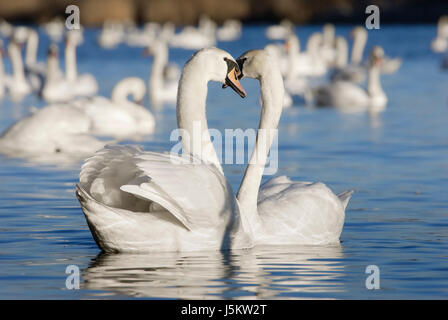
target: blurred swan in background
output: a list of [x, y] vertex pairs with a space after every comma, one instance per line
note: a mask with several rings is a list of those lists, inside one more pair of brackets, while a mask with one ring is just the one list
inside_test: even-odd
[[277, 130], [282, 110], [282, 102], [284, 89], [281, 73], [274, 59], [263, 50], [250, 50], [239, 57], [237, 61], [241, 70], [241, 77], [259, 79], [262, 101], [262, 108], [256, 142], [251, 158], [245, 172], [237, 197], [241, 215], [248, 219], [251, 227], [255, 245], [311, 244], [318, 245], [339, 243], [339, 239], [345, 219], [345, 209], [353, 191], [345, 191], [337, 196], [327, 187], [322, 183], [294, 182], [285, 176], [276, 177], [269, 180], [260, 187], [266, 161], [273, 139], [273, 130]]
[[58, 43], [62, 40], [64, 33], [66, 29], [64, 22], [61, 18], [57, 17], [54, 18], [54, 19], [44, 24], [43, 23], [43, 28], [50, 38], [52, 42]]
[[5, 52], [4, 48], [3, 41], [4, 40], [0, 39], [0, 100], [4, 97], [5, 91], [5, 76], [4, 69], [3, 56]]
[[[238, 80], [238, 66], [232, 57], [226, 52], [216, 48], [210, 48], [197, 51], [184, 67], [179, 85], [179, 97], [177, 103], [178, 127], [191, 135], [182, 137], [182, 156], [143, 151], [133, 146], [111, 146], [99, 151], [85, 162], [80, 172], [80, 184], [76, 189], [77, 196], [93, 236], [99, 247], [106, 252], [175, 251], [218, 250], [231, 247], [236, 248], [250, 247], [251, 243], [243, 228], [234, 194], [224, 175], [209, 135], [204, 133], [198, 142], [192, 130], [198, 123], [202, 132], [208, 132], [205, 110], [208, 81], [215, 81], [229, 85], [244, 98], [245, 94]], [[202, 145], [201, 152], [195, 148], [196, 142]]]
[[320, 53], [320, 49], [322, 41], [322, 35], [319, 33], [313, 33], [308, 40], [306, 50], [305, 52], [300, 52], [300, 43], [298, 37], [294, 34], [289, 34], [286, 39], [285, 44], [287, 54], [285, 58], [287, 61], [286, 73], [293, 72], [298, 76], [307, 76], [316, 77], [324, 75], [327, 71], [327, 63]]
[[242, 30], [242, 26], [241, 22], [237, 20], [232, 19], [230, 20], [226, 20], [223, 24], [216, 32], [217, 39], [220, 41], [234, 41], [240, 38]]
[[[364, 49], [367, 41], [367, 32], [364, 27], [358, 26], [351, 31], [350, 35], [353, 39], [353, 42], [350, 59], [350, 63], [348, 66], [345, 62], [345, 66], [341, 67], [340, 66], [335, 69], [330, 76], [332, 81], [349, 81], [353, 82], [358, 83], [364, 82], [366, 78], [366, 70], [362, 63]], [[343, 46], [340, 39], [339, 48], [340, 51], [346, 50], [341, 48]], [[344, 57], [340, 57], [341, 61]]]
[[[146, 92], [146, 85], [142, 79], [134, 77], [129, 77], [123, 79], [116, 84], [112, 91], [111, 100], [101, 96], [96, 96], [92, 98], [76, 100], [72, 102], [73, 106], [83, 111], [92, 121], [89, 133], [96, 135], [107, 136], [117, 138], [129, 138], [133, 136], [137, 136], [136, 138], [153, 133], [155, 126], [155, 120], [153, 115], [140, 104]], [[130, 94], [136, 103], [128, 100]]]
[[448, 48], [448, 16], [444, 15], [439, 18], [437, 26], [437, 35], [435, 39], [431, 42], [431, 47], [434, 52], [439, 53], [445, 52]]
[[291, 21], [287, 19], [283, 19], [278, 25], [273, 25], [266, 28], [266, 32], [265, 33], [267, 38], [273, 40], [280, 40], [284, 39], [290, 34], [294, 32], [294, 25]]
[[13, 37], [10, 41], [8, 45], [8, 53], [12, 64], [13, 72], [12, 76], [5, 76], [4, 79], [6, 87], [10, 96], [13, 101], [19, 101], [25, 96], [32, 92], [32, 87], [25, 75], [24, 66], [21, 53], [21, 46], [17, 40]]
[[332, 67], [334, 64], [335, 59], [336, 55], [335, 44], [335, 29], [334, 25], [330, 23], [326, 23], [323, 27], [322, 34], [322, 42], [319, 51], [320, 56], [322, 57], [325, 62], [326, 66]]
[[51, 103], [60, 102], [64, 102], [72, 100], [75, 96], [72, 84], [68, 81], [65, 78], [59, 67], [59, 60], [58, 56], [59, 52], [57, 45], [53, 44], [49, 48], [48, 52], [45, 81], [41, 92], [41, 96], [46, 102]]
[[172, 35], [169, 41], [169, 45], [173, 47], [188, 49], [193, 50], [213, 46], [216, 44], [216, 30], [217, 28], [216, 23], [206, 16], [201, 16], [199, 23], [197, 28], [192, 26], [187, 26], [180, 32], [176, 34]]
[[80, 31], [72, 30], [67, 32], [66, 36], [65, 57], [65, 73], [66, 79], [72, 86], [74, 96], [91, 96], [97, 93], [98, 89], [98, 85], [96, 80], [92, 74], [85, 73], [85, 74], [78, 75], [77, 69], [76, 48], [82, 41], [82, 34]]
[[178, 66], [168, 65], [169, 51], [167, 44], [163, 41], [154, 41], [151, 45], [146, 48], [145, 53], [154, 57], [150, 75], [148, 89], [149, 87], [149, 96], [151, 104], [154, 108], [159, 109], [164, 103], [175, 105], [177, 98], [177, 94], [179, 75]]
[[116, 47], [123, 41], [125, 34], [124, 29], [124, 25], [120, 22], [105, 20], [101, 32], [98, 38], [98, 44], [103, 48], [107, 49], [111, 49]]
[[63, 105], [53, 104], [37, 110], [28, 116], [18, 121], [2, 133], [0, 137], [0, 149], [3, 154], [14, 157], [23, 157], [28, 158], [53, 155], [55, 156], [63, 154], [72, 158], [80, 160], [83, 156], [85, 157], [92, 154], [97, 150], [104, 146], [104, 142], [100, 141], [88, 134], [91, 126], [91, 120], [85, 113], [71, 105]]
[[339, 80], [332, 82], [328, 85], [311, 89], [306, 96], [308, 103], [312, 103], [318, 106], [325, 106], [334, 107], [344, 112], [362, 112], [367, 111], [374, 114], [384, 110], [387, 103], [387, 98], [381, 86], [380, 79], [380, 70], [384, 55], [384, 51], [380, 46], [375, 46], [372, 50], [369, 61], [369, 65], [367, 86], [367, 90], [354, 83], [349, 81]]

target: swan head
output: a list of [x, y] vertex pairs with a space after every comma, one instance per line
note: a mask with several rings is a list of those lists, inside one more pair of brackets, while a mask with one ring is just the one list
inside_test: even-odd
[[280, 71], [273, 56], [266, 50], [249, 50], [241, 55], [237, 60], [239, 66], [240, 72], [239, 79], [246, 77], [250, 78], [259, 79], [264, 76], [270, 76], [273, 72], [272, 67], [277, 70], [279, 74]]
[[369, 60], [369, 64], [371, 67], [376, 66], [381, 66], [383, 63], [385, 54], [383, 48], [380, 46], [374, 46], [371, 51]]
[[[205, 78], [207, 82], [212, 81], [223, 83], [223, 88], [230, 87], [244, 99], [246, 96], [246, 92], [239, 82], [240, 72], [240, 67], [231, 55], [226, 51], [213, 47], [202, 49], [194, 54], [186, 64], [183, 71], [185, 72], [194, 67], [195, 71], [191, 71], [192, 73], [196, 71], [198, 75], [196, 76]], [[197, 72], [196, 70], [200, 70], [202, 72]]]

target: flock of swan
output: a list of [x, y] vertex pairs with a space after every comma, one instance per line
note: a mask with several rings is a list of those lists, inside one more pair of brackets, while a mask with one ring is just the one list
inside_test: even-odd
[[[262, 245], [329, 245], [338, 243], [345, 219], [345, 210], [353, 191], [349, 190], [335, 195], [324, 183], [293, 181], [285, 176], [275, 177], [261, 184], [265, 166], [274, 136], [259, 133], [278, 128], [282, 109], [293, 106], [296, 95], [302, 97], [306, 103], [315, 107], [332, 107], [344, 112], [367, 112], [372, 115], [383, 111], [387, 104], [387, 97], [381, 86], [381, 75], [395, 72], [401, 67], [402, 59], [386, 57], [383, 47], [374, 46], [363, 61], [368, 33], [364, 27], [355, 27], [350, 34], [352, 43], [350, 53], [347, 38], [336, 36], [333, 24], [325, 24], [322, 31], [310, 35], [303, 50], [293, 24], [287, 21], [267, 28], [265, 36], [272, 41], [262, 49], [246, 51], [236, 59], [227, 52], [214, 46], [219, 41], [231, 41], [241, 37], [241, 24], [231, 19], [219, 27], [207, 17], [202, 17], [197, 27], [187, 27], [176, 33], [173, 24], [148, 23], [141, 30], [132, 25], [106, 22], [97, 40], [103, 49], [111, 49], [121, 44], [144, 47], [146, 53], [154, 56], [148, 83], [137, 77], [122, 78], [115, 86], [110, 97], [98, 96], [98, 84], [93, 74], [78, 74], [76, 48], [84, 42], [82, 30], [65, 31], [61, 37], [57, 21], [44, 27], [53, 41], [64, 38], [64, 71], [59, 66], [59, 46], [55, 42], [48, 49], [47, 62], [37, 61], [38, 32], [29, 27], [12, 27], [5, 22], [0, 22], [0, 33], [8, 37], [7, 54], [11, 60], [12, 74], [5, 74], [0, 55], [0, 97], [7, 94], [13, 102], [29, 94], [36, 94], [47, 102], [46, 106], [31, 111], [29, 115], [13, 124], [0, 135], [0, 149], [2, 153], [17, 157], [31, 157], [44, 154], [50, 157], [62, 154], [70, 158], [85, 159], [75, 192], [97, 245], [106, 252], [137, 252], [242, 249]], [[206, 105], [209, 82], [217, 82], [244, 98], [246, 93], [241, 82], [245, 77], [259, 80], [261, 109], [256, 143], [239, 189], [235, 194], [225, 176], [208, 131]], [[153, 113], [166, 105], [176, 106], [178, 128], [184, 130], [193, 139], [182, 139], [182, 155], [145, 151], [133, 145], [115, 144], [124, 139], [140, 140], [153, 132], [157, 124]], [[169, 47], [197, 50], [181, 69], [169, 62]], [[448, 24], [439, 25], [435, 47], [441, 47], [439, 36], [448, 39], [445, 30]], [[141, 101], [148, 91], [153, 112], [142, 106]], [[193, 127], [198, 121], [204, 134], [196, 142]], [[199, 144], [206, 153], [197, 153], [194, 147]], [[26, 53], [23, 60], [21, 50], [24, 44]], [[313, 84], [315, 79], [323, 79], [318, 85]]]

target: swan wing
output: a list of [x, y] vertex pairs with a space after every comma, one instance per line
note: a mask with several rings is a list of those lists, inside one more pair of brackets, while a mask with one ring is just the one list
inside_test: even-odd
[[345, 218], [345, 208], [353, 191], [347, 191], [337, 196], [323, 183], [301, 182], [290, 181], [287, 177], [283, 176], [272, 179], [261, 186], [259, 196], [258, 211], [269, 239], [261, 240], [274, 243], [321, 244], [338, 243]]
[[225, 178], [215, 166], [197, 161], [191, 157], [181, 157], [174, 155], [151, 152], [142, 152], [139, 148], [130, 146], [108, 146], [97, 153], [84, 164], [80, 176], [81, 187], [85, 190], [90, 190], [90, 194], [98, 201], [109, 206], [134, 211], [150, 213], [163, 210], [172, 215], [186, 228], [190, 230], [201, 228], [216, 228], [236, 208], [232, 190]]

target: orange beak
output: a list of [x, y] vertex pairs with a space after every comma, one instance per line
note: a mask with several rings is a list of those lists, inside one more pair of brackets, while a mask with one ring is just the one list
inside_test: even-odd
[[227, 86], [229, 86], [243, 98], [247, 97], [246, 96], [246, 93], [244, 89], [240, 83], [238, 79], [238, 77], [240, 74], [240, 72], [236, 72], [235, 68], [232, 68], [228, 73], [226, 77], [226, 82], [223, 86], [224, 89]]

